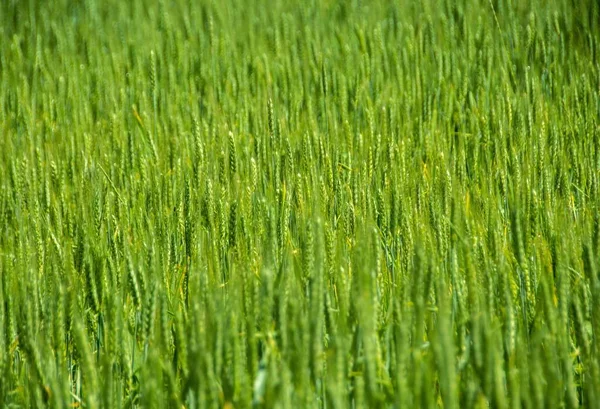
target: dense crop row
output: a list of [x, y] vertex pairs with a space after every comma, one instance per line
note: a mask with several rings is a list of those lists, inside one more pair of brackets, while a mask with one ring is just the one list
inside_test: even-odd
[[0, 403], [3, 407], [342, 408], [534, 408], [597, 407], [600, 397], [600, 7], [597, 2], [487, 0], [400, 2], [374, 1], [128, 1], [44, 2], [0, 1]]

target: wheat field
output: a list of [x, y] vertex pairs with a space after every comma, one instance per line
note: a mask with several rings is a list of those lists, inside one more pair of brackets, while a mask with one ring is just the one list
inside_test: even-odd
[[0, 1], [0, 406], [7, 408], [483, 408], [600, 408], [600, 3], [590, 0], [296, 1], [292, 0], [24, 1]]

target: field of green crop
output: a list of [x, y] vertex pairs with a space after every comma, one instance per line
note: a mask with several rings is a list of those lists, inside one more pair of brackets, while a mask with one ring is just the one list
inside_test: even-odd
[[496, 408], [600, 408], [600, 3], [593, 0], [332, 1], [296, 0], [23, 1], [5, 0], [0, 1], [0, 406], [4, 408]]

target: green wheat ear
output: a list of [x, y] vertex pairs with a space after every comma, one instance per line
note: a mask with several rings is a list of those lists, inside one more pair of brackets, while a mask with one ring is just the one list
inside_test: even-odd
[[237, 164], [238, 160], [237, 155], [237, 150], [233, 133], [230, 130], [229, 135], [229, 171], [230, 177], [232, 177], [236, 174], [237, 170]]
[[273, 103], [270, 97], [267, 102], [268, 124], [268, 132], [269, 132], [271, 148], [276, 150], [275, 139], [276, 138], [275, 131], [275, 126], [274, 124], [275, 120], [273, 108]]

